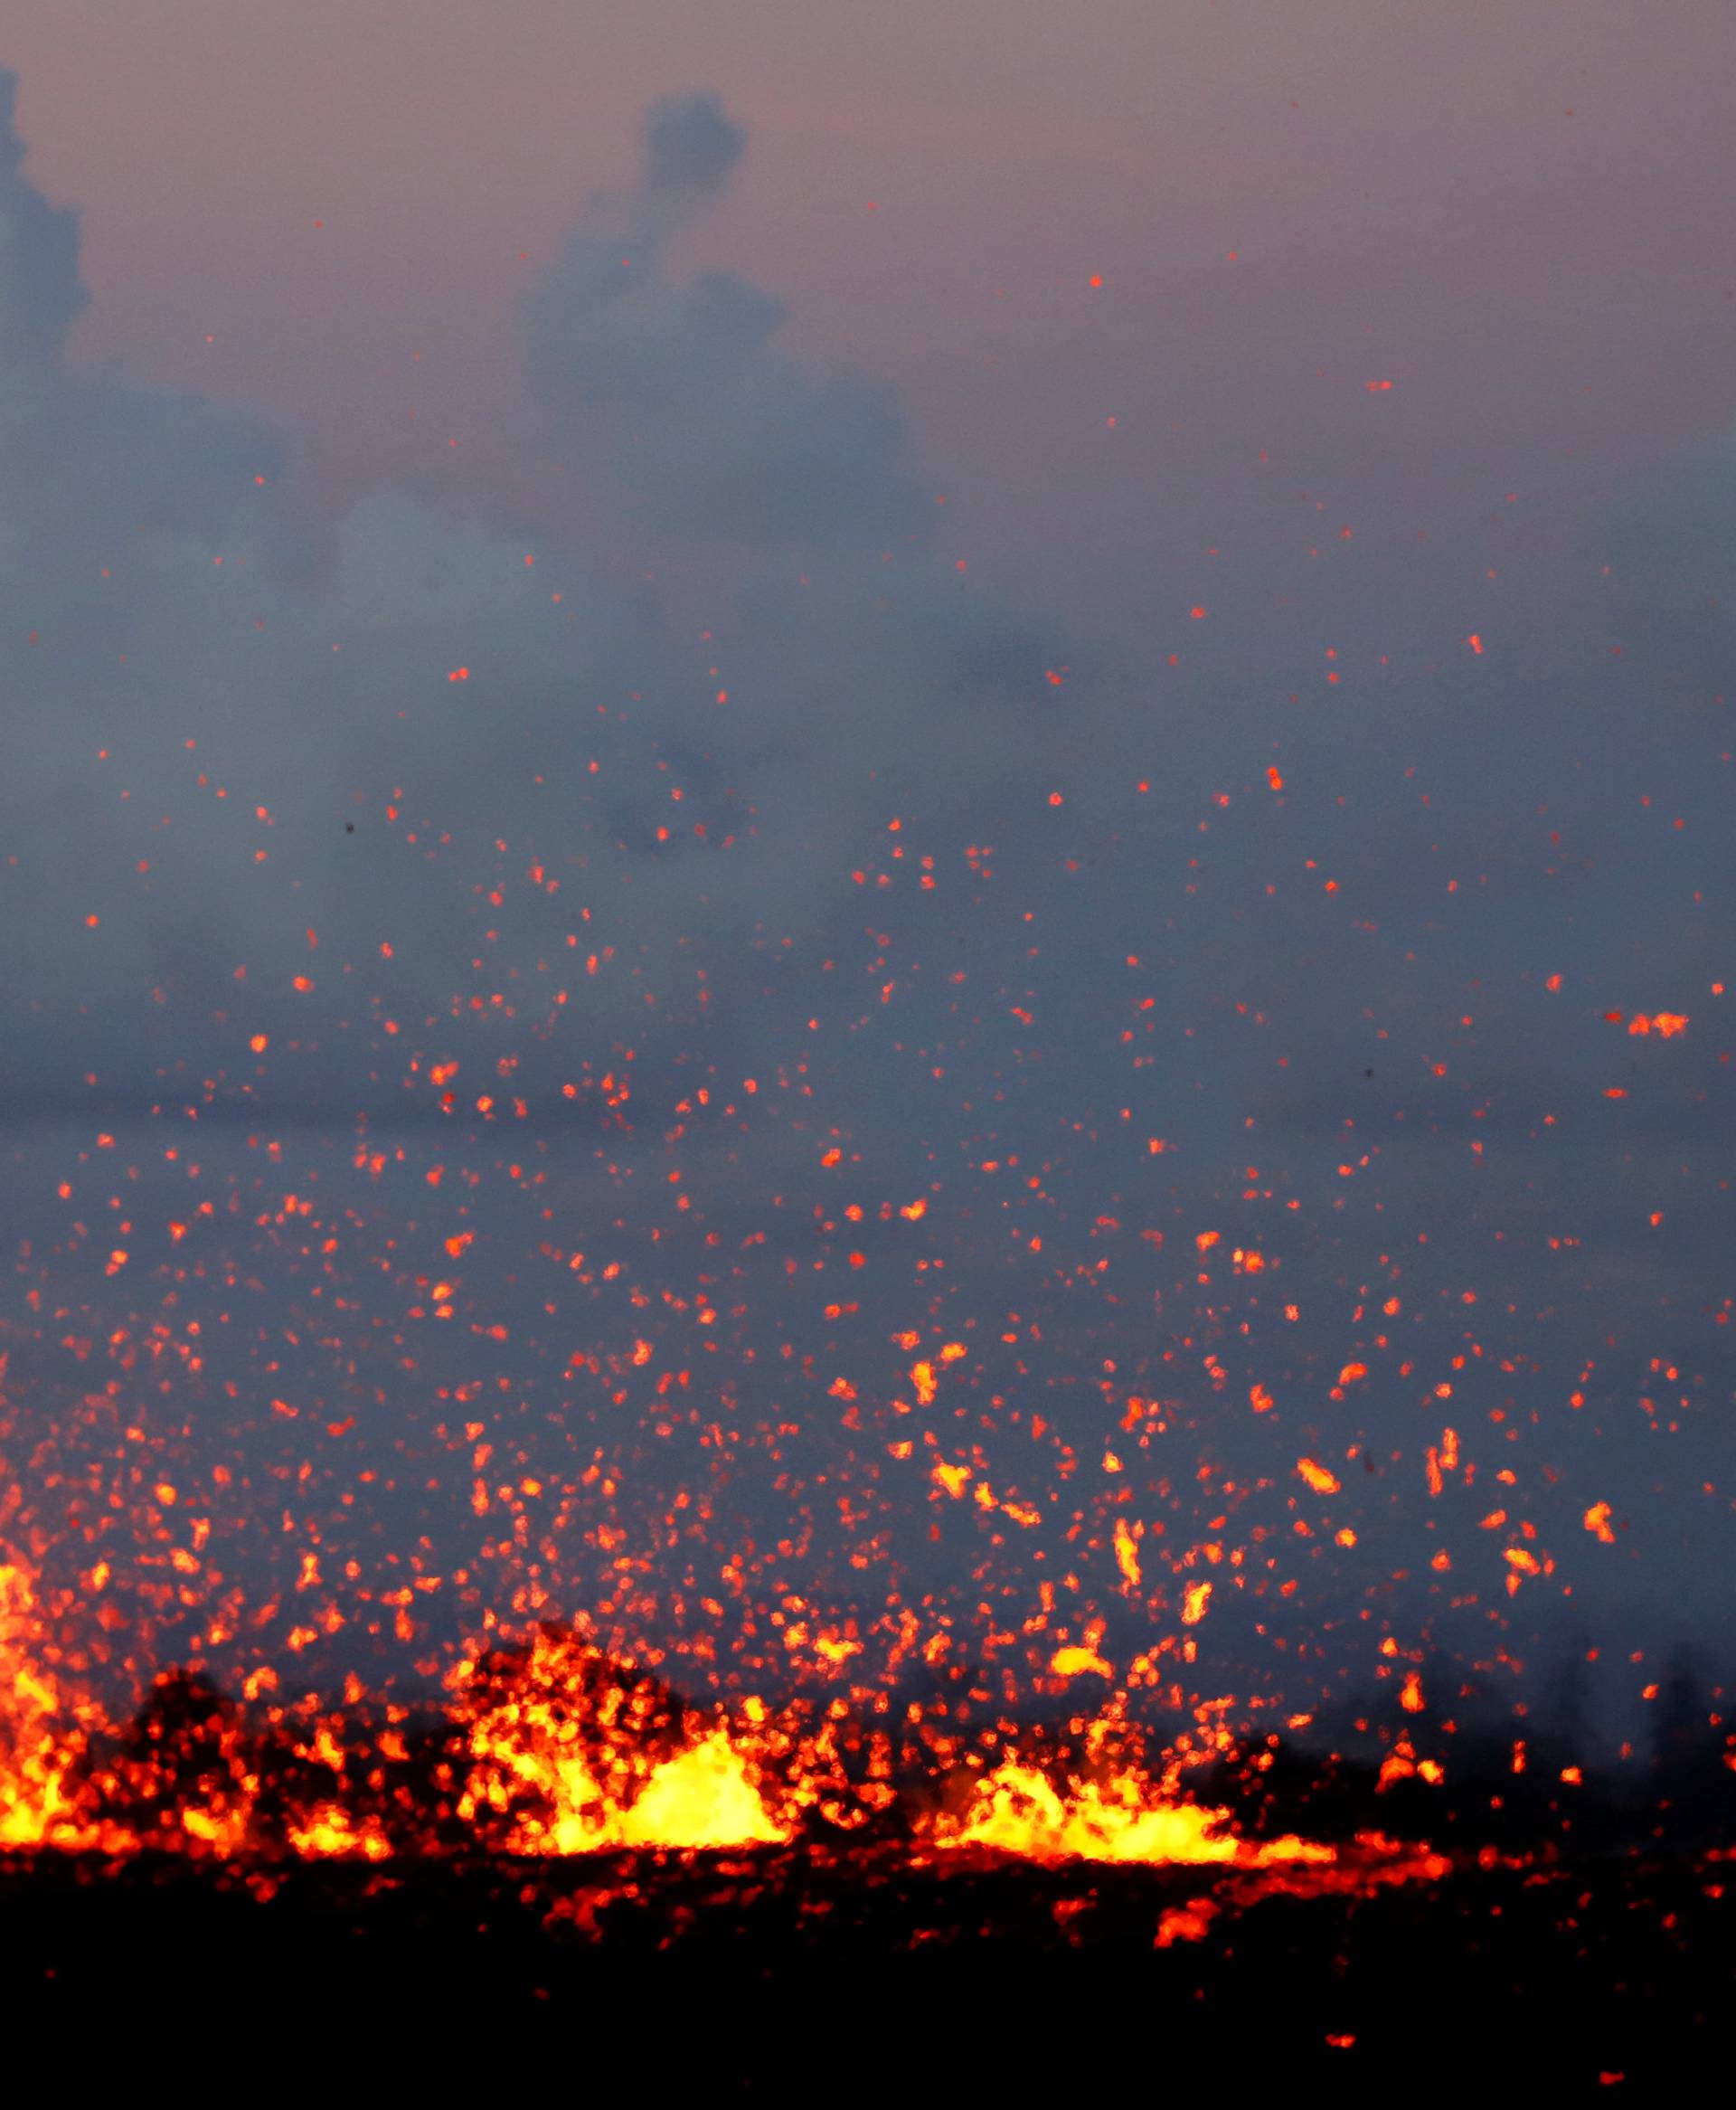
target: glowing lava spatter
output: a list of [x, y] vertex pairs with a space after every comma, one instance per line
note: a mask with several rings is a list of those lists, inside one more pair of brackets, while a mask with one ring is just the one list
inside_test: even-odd
[[[790, 1841], [806, 1818], [845, 1836], [895, 1803], [884, 1734], [869, 1739], [871, 1761], [854, 1784], [840, 1772], [835, 1712], [778, 1719], [755, 1701], [732, 1718], [684, 1706], [662, 1681], [601, 1651], [584, 1632], [540, 1628], [522, 1648], [469, 1655], [456, 1668], [432, 1778], [448, 1788], [457, 1832], [442, 1831], [412, 1794], [370, 1795], [407, 1752], [402, 1732], [388, 1726], [356, 1756], [338, 1718], [269, 1709], [259, 1728], [196, 1682], [159, 1679], [145, 1714], [123, 1729], [33, 1667], [39, 1618], [28, 1575], [15, 1565], [0, 1569], [0, 1848], [133, 1850], [145, 1847], [223, 1858], [389, 1859], [471, 1844], [515, 1855], [563, 1856], [623, 1849], [684, 1851], [778, 1847]], [[1184, 1801], [1182, 1775], [1206, 1750], [1173, 1753], [1149, 1769], [1135, 1756], [1125, 1723], [1109, 1713], [1089, 1726], [1084, 1746], [1096, 1771], [1059, 1786], [1043, 1765], [1014, 1753], [973, 1781], [961, 1806], [911, 1820], [910, 1833], [943, 1853], [976, 1850], [1029, 1859], [1208, 1865], [1237, 1869], [1333, 1866], [1335, 1850], [1291, 1836], [1255, 1843], [1236, 1837], [1228, 1812]], [[929, 1742], [935, 1767], [957, 1761], [958, 1739], [940, 1734]]]
[[666, 1689], [581, 1639], [539, 1631], [527, 1653], [503, 1667], [499, 1659], [466, 1659], [452, 1677], [472, 1767], [458, 1808], [467, 1821], [486, 1810], [513, 1820], [506, 1844], [513, 1852], [567, 1854], [619, 1845], [693, 1849], [778, 1843], [788, 1835], [772, 1818], [750, 1776], [747, 1756], [722, 1723], [681, 1714]]
[[0, 1848], [29, 1847], [76, 1836], [76, 1816], [69, 1781], [84, 1740], [58, 1687], [36, 1667], [31, 1646], [34, 1632], [34, 1602], [30, 1578], [21, 1566], [0, 1565]]
[[[1266, 1755], [1319, 1708], [1375, 1719], [1381, 1793], [1439, 1791], [1465, 1717], [1510, 1705], [1526, 1622], [1615, 1573], [1637, 1522], [1723, 1510], [1692, 1440], [1733, 1305], [1694, 1289], [1643, 1375], [1620, 1367], [1618, 1264], [1580, 1244], [1604, 1198], [1567, 1170], [1643, 1161], [1647, 1090], [1706, 1093], [1724, 984], [1714, 916], [1625, 988], [1537, 962], [1486, 980], [1477, 918], [1547, 927], [1521, 857], [1482, 874], [1485, 827], [1436, 814], [1425, 767], [1408, 851], [1385, 776], [1325, 790], [1366, 721], [1258, 744], [1240, 712], [1162, 717], [1071, 673], [1017, 610], [962, 602], [935, 549], [881, 510], [910, 480], [898, 421], [753, 358], [776, 305], [747, 296], [731, 401], [756, 407], [754, 458], [800, 519], [858, 444], [881, 463], [786, 581], [676, 647], [669, 602], [615, 594], [623, 550], [522, 538], [389, 502], [326, 540], [248, 468], [226, 410], [99, 393], [61, 352], [77, 246], [0, 136], [0, 234], [60, 224], [61, 292], [20, 344], [46, 466], [20, 516], [27, 584], [4, 940], [44, 1098], [78, 1124], [18, 1127], [10, 1177], [38, 1196], [0, 1333], [0, 1524], [37, 1566], [0, 1568], [0, 1846], [309, 1859], [797, 1847], [816, 1831], [934, 1853], [1192, 1865], [1323, 1882], [1348, 1861], [1295, 1835], [1250, 1842], [1183, 1761], [1231, 1755], [1228, 1733], [1147, 1755], [1127, 1732], [1130, 1707], [1182, 1731], [1220, 1703]], [[590, 219], [531, 305], [545, 377], [575, 380], [632, 327], [661, 358], [722, 282], [677, 283], [657, 251], [670, 123], [725, 137], [715, 110], [651, 112], [631, 245]], [[666, 459], [627, 388], [620, 458], [721, 475], [709, 389]], [[1449, 1221], [1417, 1156], [1458, 1132], [1473, 1178], [1506, 1194]], [[77, 754], [117, 680], [146, 686], [121, 744]], [[1458, 766], [1465, 728], [1446, 713], [1432, 760]], [[79, 639], [107, 669], [77, 710]], [[1641, 1242], [1677, 1235], [1648, 1192]]]
[[1129, 1775], [1070, 1784], [1069, 1793], [1059, 1792], [1042, 1770], [1009, 1758], [981, 1782], [964, 1814], [937, 1823], [934, 1842], [945, 1847], [986, 1847], [1039, 1860], [1078, 1859], [1119, 1862], [1255, 1866], [1296, 1863], [1330, 1863], [1336, 1858], [1333, 1848], [1289, 1836], [1259, 1844], [1238, 1840], [1230, 1830], [1230, 1812], [1175, 1801], [1152, 1800], [1148, 1786]]

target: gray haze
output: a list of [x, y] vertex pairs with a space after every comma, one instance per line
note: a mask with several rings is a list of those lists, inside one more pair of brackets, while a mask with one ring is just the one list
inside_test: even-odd
[[[636, 176], [588, 203], [518, 308], [523, 364], [542, 403], [538, 474], [573, 480], [599, 526], [585, 541], [389, 490], [328, 522], [286, 496], [294, 440], [241, 412], [68, 356], [81, 294], [75, 218], [0, 149], [0, 669], [8, 722], [0, 813], [11, 1539], [71, 1588], [103, 1556], [149, 1651], [277, 1661], [288, 1628], [332, 1613], [308, 1666], [383, 1655], [381, 1599], [422, 1575], [414, 1637], [442, 1644], [486, 1618], [585, 1610], [747, 1683], [824, 1671], [812, 1636], [844, 1635], [872, 1679], [902, 1621], [1023, 1668], [1103, 1621], [1116, 1663], [1180, 1640], [1184, 1585], [1212, 1580], [1188, 1689], [1267, 1693], [1297, 1708], [1380, 1669], [1379, 1642], [1452, 1650], [1479, 1677], [1573, 1627], [1616, 1654], [1719, 1633], [1731, 1607], [1730, 996], [1735, 983], [1728, 711], [1736, 444], [1718, 438], [1635, 479], [1566, 556], [1497, 491], [1476, 550], [1359, 571], [1329, 512], [1312, 600], [1246, 558], [1181, 610], [1090, 632], [982, 585], [955, 560], [896, 390], [795, 355], [781, 303], [746, 275], [678, 262], [754, 150], [715, 97], [654, 103]], [[212, 1520], [186, 1584], [139, 1570], [196, 1509]], [[1139, 1526], [1140, 1585], [1117, 1566], [1116, 1523]], [[910, 1372], [956, 1342], [928, 1403]]]

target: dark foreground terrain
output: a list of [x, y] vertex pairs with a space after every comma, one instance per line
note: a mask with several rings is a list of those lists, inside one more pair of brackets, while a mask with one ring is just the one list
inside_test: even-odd
[[100, 2077], [226, 2094], [235, 2087], [337, 2090], [363, 2072], [467, 2094], [558, 2076], [561, 2093], [916, 2095], [986, 2086], [1008, 2102], [1115, 2089], [1329, 2090], [1333, 2100], [1437, 2101], [1477, 2087], [1544, 2103], [1610, 2089], [1645, 2100], [1680, 2082], [1694, 2102], [1724, 2099], [1736, 1968], [1736, 1866], [1716, 1852], [1558, 1858], [1534, 1868], [1464, 1862], [1441, 1878], [1374, 1886], [1366, 1895], [1270, 1895], [1237, 1904], [1235, 1878], [1207, 1870], [1028, 1865], [985, 1856], [926, 1869], [900, 1851], [808, 1847], [748, 1853], [609, 1854], [564, 1862], [400, 1861], [218, 1869], [168, 1858], [14, 1857], [0, 1863], [0, 1931], [7, 1952], [0, 2012], [14, 2058], [42, 2050], [83, 2089]]

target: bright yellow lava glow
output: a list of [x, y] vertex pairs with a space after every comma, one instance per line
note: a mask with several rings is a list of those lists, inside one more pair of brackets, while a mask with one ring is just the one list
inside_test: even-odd
[[1257, 1845], [1239, 1840], [1228, 1831], [1228, 1812], [1148, 1799], [1139, 1782], [1122, 1776], [1108, 1781], [1073, 1784], [1065, 1799], [1041, 1771], [1009, 1759], [977, 1784], [972, 1802], [962, 1816], [940, 1820], [934, 1831], [935, 1844], [950, 1848], [985, 1847], [1044, 1861], [1074, 1858], [1114, 1862], [1269, 1865], [1279, 1862], [1324, 1862], [1333, 1860], [1333, 1850], [1289, 1836]]

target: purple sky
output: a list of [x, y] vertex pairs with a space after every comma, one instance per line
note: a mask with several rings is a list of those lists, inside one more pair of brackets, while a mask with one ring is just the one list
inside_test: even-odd
[[[6, 1528], [73, 1587], [118, 1527], [94, 1490], [229, 1473], [214, 1547], [151, 1643], [231, 1668], [282, 1642], [239, 1617], [310, 1544], [354, 1582], [338, 1659], [406, 1573], [432, 1574], [424, 1639], [486, 1615], [592, 1609], [686, 1652], [758, 1606], [743, 1677], [816, 1667], [764, 1625], [777, 1600], [878, 1661], [904, 1609], [989, 1647], [1179, 1648], [1183, 1589], [1218, 1577], [1191, 1678], [1306, 1703], [1385, 1669], [1377, 1644], [1450, 1650], [1479, 1677], [1574, 1628], [1649, 1651], [1728, 1619], [1731, 1115], [1731, 551], [1736, 544], [1736, 304], [1727, 8], [1596, 5], [880, 5], [865, 35], [816, 7], [528, 5], [83, 7], [72, 1], [6, 32], [25, 161], [0, 176], [0, 654], [14, 767], [0, 789], [0, 980], [7, 995], [9, 1463], [28, 1483]], [[931, 1415], [910, 1373], [955, 1342]], [[1137, 1523], [1144, 1581], [1114, 1552]]]
[[998, 575], [1105, 620], [1135, 620], [1209, 573], [1205, 549], [1295, 548], [1305, 487], [1373, 541], [1428, 532], [1468, 572], [1467, 529], [1517, 487], [1533, 541], [1560, 539], [1627, 473], [1728, 423], [1736, 283], [1725, 227], [1736, 163], [1723, 88], [1736, 41], [1721, 0], [1687, 0], [1637, 19], [1621, 1], [1465, 0], [1450, 8], [1257, 0], [1225, 5], [929, 0], [856, 13], [795, 5], [422, 5], [414, 13], [354, 0], [270, 10], [167, 0], [146, 10], [68, 2], [8, 29], [36, 179], [84, 208], [86, 274], [95, 298], [76, 341], [163, 381], [281, 412], [326, 501], [407, 478], [451, 498], [572, 497], [524, 467], [511, 302], [556, 246], [579, 200], [625, 166], [643, 105], [689, 86], [719, 92], [755, 142], [740, 184], [691, 246], [693, 260], [729, 263], [790, 303], [792, 343], [817, 356], [853, 359], [902, 391], [958, 549]]

